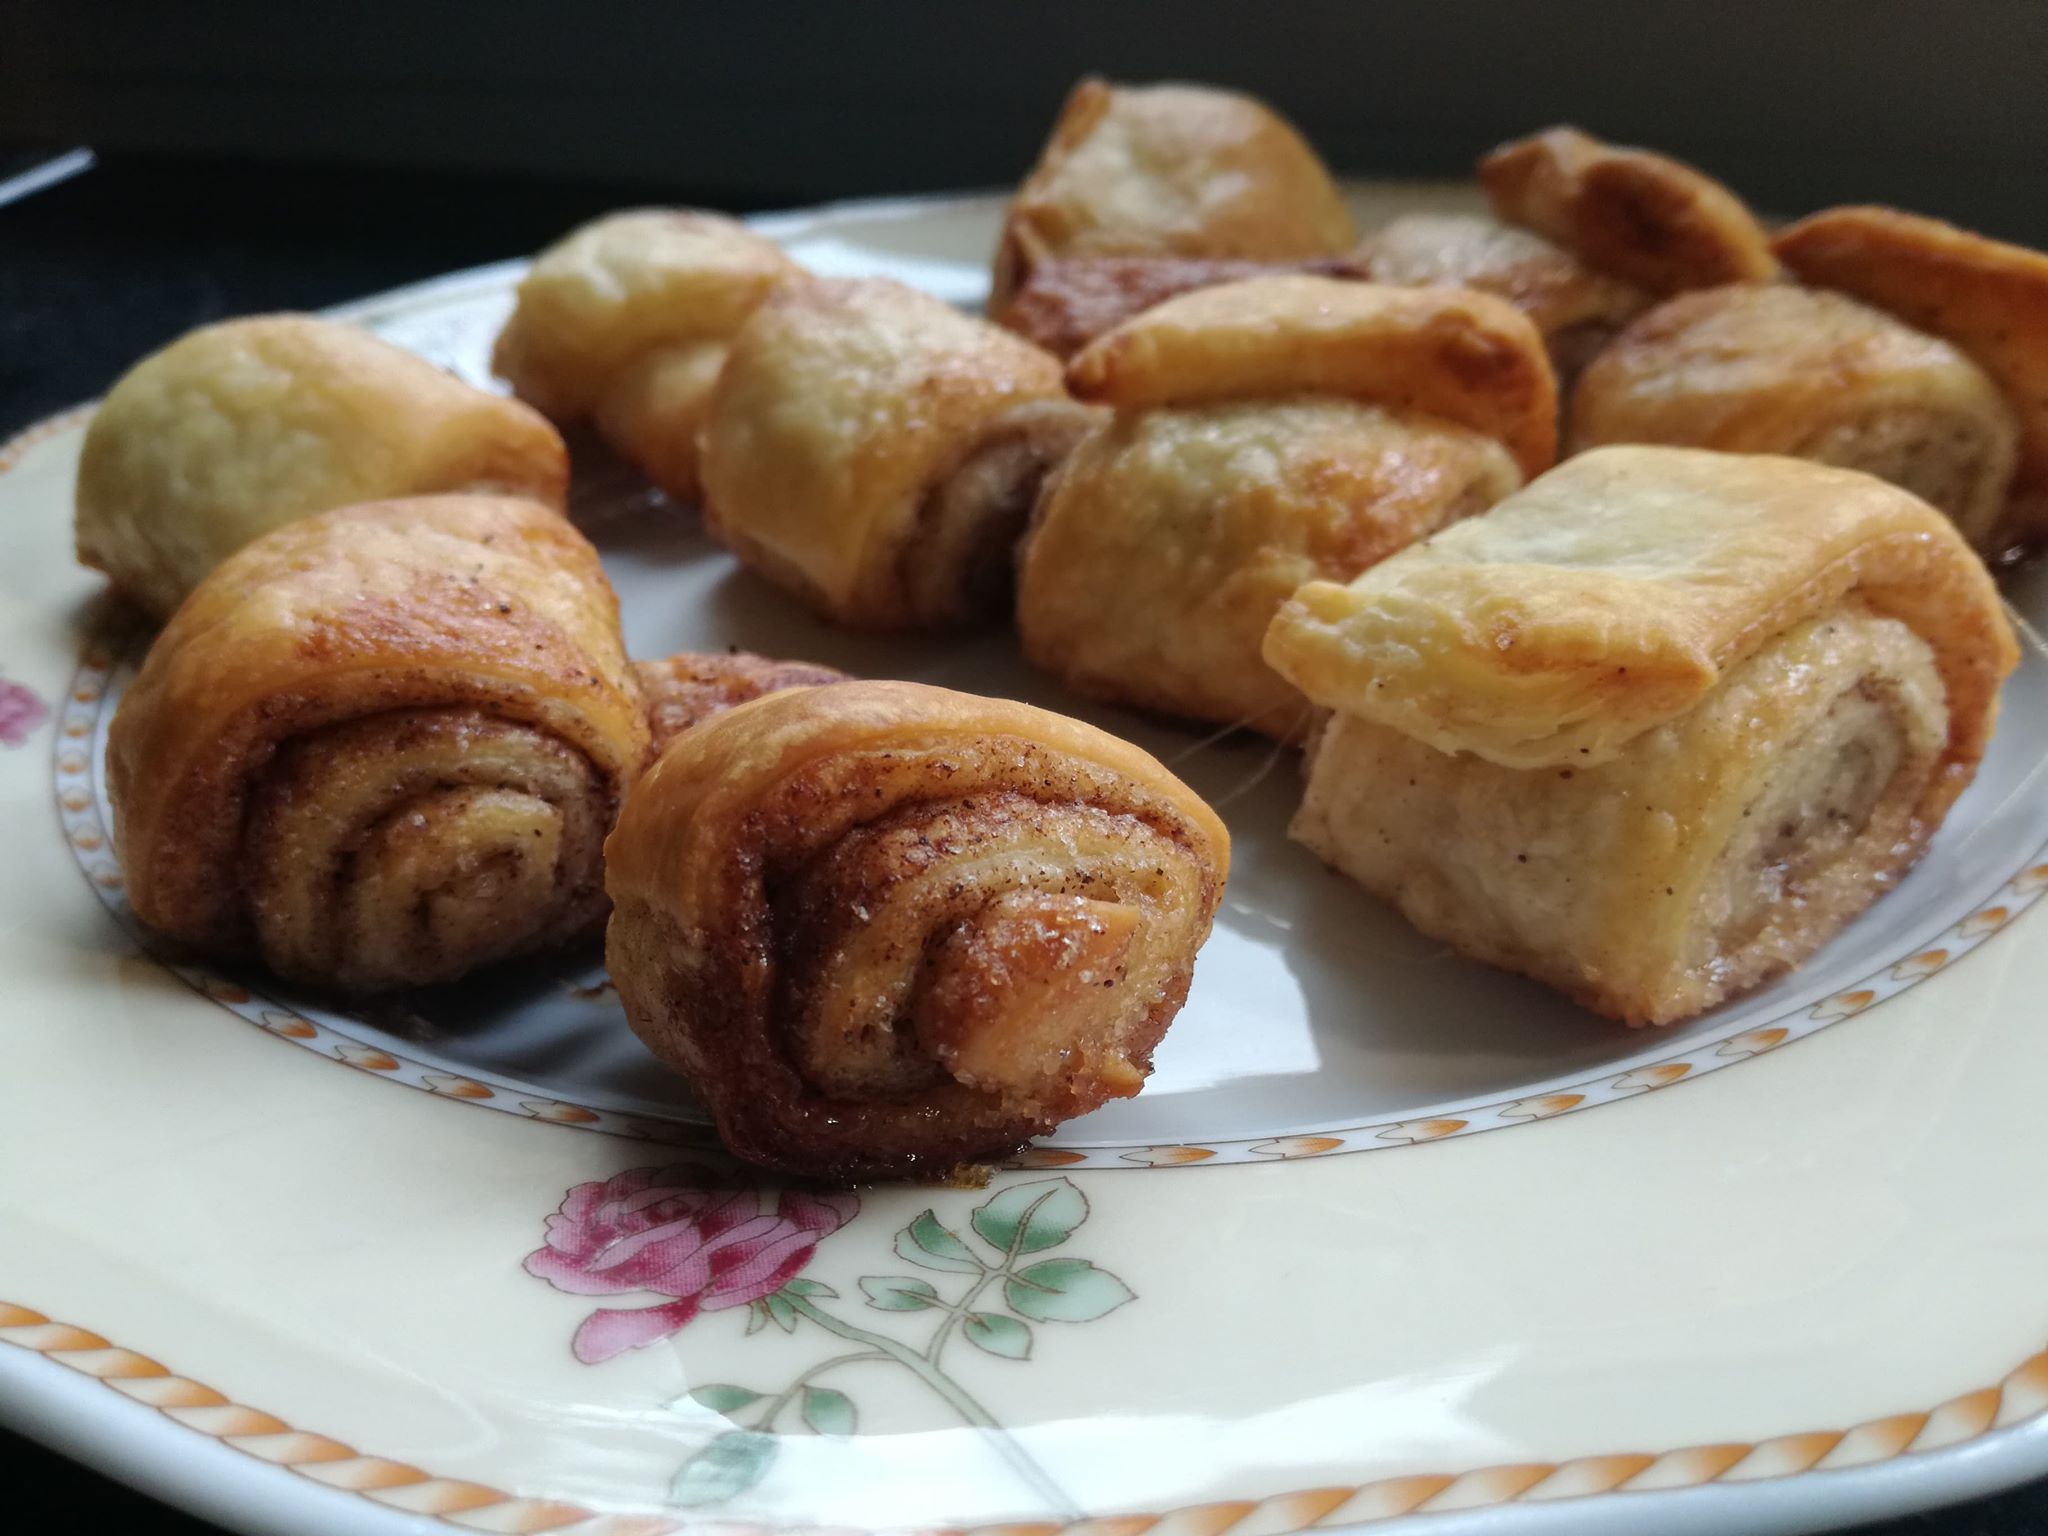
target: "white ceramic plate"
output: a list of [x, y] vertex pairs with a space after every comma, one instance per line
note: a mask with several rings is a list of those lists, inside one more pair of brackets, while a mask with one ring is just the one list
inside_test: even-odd
[[[1986, 768], [1918, 871], [1805, 969], [1738, 1003], [1668, 1032], [1624, 1032], [1528, 984], [1459, 962], [1284, 839], [1296, 771], [1268, 744], [1202, 736], [1073, 700], [1023, 667], [1010, 637], [885, 639], [824, 629], [707, 543], [693, 518], [616, 479], [580, 488], [579, 516], [605, 553], [638, 654], [731, 645], [1024, 698], [1091, 718], [1155, 750], [1224, 811], [1238, 843], [1226, 908], [1146, 1093], [1063, 1128], [983, 1189], [894, 1187], [826, 1195], [757, 1184], [720, 1161], [686, 1095], [634, 1042], [591, 954], [535, 964], [360, 1014], [335, 1013], [266, 980], [151, 959], [124, 906], [97, 763], [104, 731], [142, 640], [69, 557], [69, 500], [82, 414], [0, 449], [0, 793], [12, 832], [0, 882], [0, 1419], [215, 1519], [250, 1532], [379, 1536], [440, 1521], [484, 1531], [653, 1536], [674, 1529], [976, 1530], [990, 1536], [1267, 1536], [1381, 1520], [1424, 1533], [1815, 1530], [2048, 1473], [2048, 1114], [2048, 918], [2021, 919], [2048, 887], [2048, 657], [2031, 645]], [[975, 198], [854, 205], [760, 221], [816, 270], [892, 274], [974, 303], [999, 205]], [[507, 263], [354, 305], [345, 314], [478, 380], [519, 267]], [[1359, 190], [1364, 218], [1468, 197], [1441, 187]], [[2006, 583], [2021, 614], [2048, 618], [2048, 577], [2021, 570]]]

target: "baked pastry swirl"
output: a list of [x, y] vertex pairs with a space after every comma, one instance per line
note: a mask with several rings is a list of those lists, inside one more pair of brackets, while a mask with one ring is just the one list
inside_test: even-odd
[[1093, 415], [1066, 396], [1057, 360], [1009, 333], [897, 282], [873, 279], [814, 282], [784, 289], [762, 306], [735, 339], [709, 409], [702, 437], [706, 523], [748, 565], [830, 619], [867, 627], [894, 628], [954, 625], [1002, 611], [1010, 591], [1013, 548], [1045, 476], [1062, 459]]
[[1741, 452], [1782, 454], [1864, 471], [1910, 490], [1949, 516], [1972, 544], [1987, 549], [2009, 498], [2020, 437], [2013, 411], [1987, 374], [1954, 346], [1840, 294], [1782, 284], [1740, 284], [1695, 291], [1667, 300], [1629, 325], [1585, 369], [1572, 393], [1569, 420], [1574, 448], [1620, 443], [1661, 444]]
[[989, 312], [1002, 313], [1015, 289], [1044, 261], [1080, 257], [1157, 256], [1285, 261], [1341, 255], [1357, 237], [1341, 193], [1318, 157], [1294, 128], [1261, 102], [1235, 93], [1193, 85], [1118, 86], [1091, 77], [1077, 84], [1063, 105], [1046, 146], [1011, 201], [995, 260]]
[[855, 682], [775, 694], [714, 716], [676, 739], [632, 792], [607, 847], [608, 966], [634, 1029], [655, 1055], [684, 1074], [737, 1156], [791, 1173], [836, 1178], [931, 1174], [1000, 1155], [1062, 1121], [1141, 1088], [1156, 1045], [1180, 1006], [1227, 876], [1228, 835], [1209, 807], [1144, 752], [1081, 723], [1026, 706], [909, 683]]
[[1333, 716], [1316, 744], [1293, 836], [1462, 954], [1544, 980], [1594, 1009], [1632, 1024], [1667, 1023], [1699, 1012], [1803, 961], [1916, 860], [1975, 771], [1995, 723], [1998, 687], [2018, 653], [1988, 573], [1948, 521], [1915, 497], [1869, 476], [1780, 457], [1641, 447], [1598, 449], [1568, 461], [1489, 512], [1386, 561], [1347, 586], [1312, 582], [1284, 607], [1267, 638], [1267, 659]]
[[774, 692], [847, 681], [847, 675], [831, 668], [802, 661], [777, 659], [737, 652], [679, 653], [661, 659], [634, 663], [634, 671], [644, 698], [654, 751], [659, 753], [680, 734], [716, 714]]
[[93, 417], [82, 449], [76, 491], [76, 546], [80, 562], [105, 572], [121, 592], [156, 618], [165, 618], [214, 565], [261, 533], [307, 514], [366, 500], [459, 491], [495, 491], [562, 506], [568, 479], [567, 450], [550, 424], [526, 406], [476, 390], [423, 359], [358, 328], [310, 316], [283, 314], [233, 320], [199, 328], [139, 362], [116, 383]]
[[1993, 240], [1936, 220], [1879, 207], [1846, 207], [1819, 212], [1781, 232], [1774, 245], [1784, 263], [1804, 281], [1848, 294], [1954, 346], [1983, 370], [2000, 388], [2018, 423], [2018, 455], [2007, 507], [1989, 529], [1965, 527], [1977, 544], [1995, 554], [2048, 539], [2048, 254]]
[[1304, 580], [1345, 580], [1444, 524], [1483, 510], [1548, 463], [1554, 442], [1555, 385], [1535, 328], [1500, 299], [1456, 289], [1403, 289], [1309, 277], [1276, 277], [1205, 289], [1154, 307], [1097, 340], [1069, 365], [1076, 394], [1115, 405], [1117, 414], [1080, 445], [1044, 498], [1021, 558], [1017, 617], [1027, 655], [1082, 693], [1295, 740], [1308, 724], [1307, 702], [1263, 662], [1259, 648], [1274, 611]]
[[589, 544], [554, 510], [507, 498], [429, 497], [335, 509], [276, 529], [228, 558], [199, 586], [156, 640], [110, 727], [107, 760], [115, 832], [134, 913], [153, 929], [210, 954], [259, 957], [280, 976], [354, 993], [452, 980], [485, 963], [587, 933], [603, 914], [601, 848], [625, 789], [647, 756], [648, 727], [619, 635], [616, 602]]
[[608, 445], [674, 499], [694, 503], [699, 493], [697, 433], [732, 336], [771, 291], [804, 275], [776, 244], [729, 217], [697, 211], [648, 209], [615, 213], [586, 224], [540, 254], [519, 286], [515, 308], [496, 342], [492, 365], [517, 394], [563, 425], [588, 419]]

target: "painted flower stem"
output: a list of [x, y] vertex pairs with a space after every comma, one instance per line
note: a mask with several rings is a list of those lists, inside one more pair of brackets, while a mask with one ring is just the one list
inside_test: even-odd
[[756, 1422], [756, 1428], [764, 1432], [772, 1431], [774, 1421], [813, 1379], [829, 1371], [846, 1365], [889, 1357], [873, 1350], [862, 1350], [833, 1357], [804, 1371], [781, 1393], [771, 1400], [766, 1410]]
[[926, 1354], [820, 1310], [805, 1297], [782, 1293], [795, 1312], [838, 1336], [898, 1362], [913, 1373], [969, 1423], [985, 1432], [1017, 1473], [1048, 1504], [1051, 1511], [1071, 1521], [1082, 1517], [1077, 1505], [980, 1403], [946, 1376]]

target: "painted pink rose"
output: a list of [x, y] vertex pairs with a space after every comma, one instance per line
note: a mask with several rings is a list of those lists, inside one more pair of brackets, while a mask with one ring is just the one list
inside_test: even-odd
[[603, 1182], [575, 1185], [546, 1224], [546, 1245], [526, 1257], [525, 1270], [567, 1293], [582, 1295], [653, 1293], [670, 1299], [646, 1308], [598, 1308], [580, 1325], [571, 1344], [577, 1358], [588, 1365], [668, 1337], [703, 1312], [743, 1306], [772, 1294], [803, 1271], [820, 1240], [851, 1220], [859, 1205], [852, 1193], [767, 1190], [747, 1179], [698, 1164], [631, 1169]]
[[30, 689], [16, 682], [0, 679], [0, 743], [8, 747], [19, 747], [25, 744], [31, 734], [47, 715], [46, 706]]

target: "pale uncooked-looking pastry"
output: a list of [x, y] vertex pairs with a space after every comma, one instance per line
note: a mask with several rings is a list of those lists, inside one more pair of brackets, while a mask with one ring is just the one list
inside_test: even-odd
[[1659, 295], [1734, 282], [1768, 282], [1779, 272], [1768, 235], [1750, 210], [1725, 186], [1683, 162], [1645, 150], [1611, 145], [1571, 127], [1557, 127], [1499, 147], [1479, 162], [1479, 177], [1496, 214], [1507, 223], [1533, 231], [1569, 251], [1594, 268]]
[[1660, 444], [1792, 456], [1869, 472], [1914, 492], [1951, 517], [1972, 545], [1987, 549], [2010, 494], [2019, 434], [2012, 410], [1986, 373], [1955, 347], [1842, 295], [1784, 284], [1738, 284], [1674, 296], [1630, 324], [1584, 370], [1571, 397], [1569, 417], [1574, 448], [1620, 443]]
[[1506, 300], [1529, 317], [1543, 336], [1560, 379], [1569, 382], [1614, 334], [1654, 300], [1644, 289], [1597, 270], [1544, 237], [1479, 214], [1411, 214], [1393, 220], [1369, 237], [1359, 252], [1372, 280], [1393, 284], [1446, 284], [1478, 289]]
[[503, 491], [561, 507], [569, 475], [566, 451], [555, 430], [531, 409], [471, 387], [431, 364], [356, 327], [301, 314], [230, 320], [195, 330], [131, 367], [102, 402], [85, 436], [76, 489], [76, 548], [81, 562], [105, 572], [123, 594], [159, 618], [167, 616], [212, 567], [256, 536], [305, 515], [365, 500], [468, 490]]
[[764, 304], [738, 334], [710, 405], [702, 438], [705, 511], [709, 527], [749, 565], [830, 619], [871, 628], [933, 626], [965, 622], [1001, 611], [1010, 588], [1012, 551], [1044, 477], [1062, 459], [1093, 414], [1067, 397], [1057, 360], [993, 324], [961, 314], [934, 297], [885, 279], [816, 281], [784, 289]]
[[2018, 656], [1989, 574], [1946, 519], [1912, 495], [1867, 475], [1776, 456], [1621, 446], [1577, 456], [1493, 509], [1377, 566], [1347, 586], [1312, 582], [1287, 603], [1267, 636], [1267, 659], [1333, 716], [1312, 750], [1308, 785], [1293, 835], [1462, 954], [1535, 977], [1628, 1024], [1665, 1023], [1694, 1014], [1797, 964], [1893, 883], [1920, 853], [1976, 770], [1996, 719], [1998, 685]]
[[909, 683], [851, 681], [777, 693], [714, 715], [675, 739], [636, 787], [607, 846], [607, 883], [614, 902], [606, 960], [633, 1028], [656, 1056], [685, 1075], [734, 1154], [776, 1168], [817, 1177], [944, 1176], [1142, 1086], [1157, 1044], [1181, 1005], [1228, 874], [1229, 836], [1209, 806], [1145, 752], [1083, 723], [1028, 706]]
[[1937, 220], [1877, 207], [1846, 207], [1818, 213], [1780, 233], [1775, 246], [1784, 263], [1804, 281], [1852, 295], [1950, 343], [1977, 363], [2001, 387], [2019, 423], [2019, 452], [2009, 508], [1982, 543], [1994, 553], [2048, 539], [2048, 255], [1984, 237]]
[[1029, 657], [1082, 693], [1296, 739], [1309, 723], [1307, 702], [1261, 660], [1259, 645], [1275, 610], [1304, 580], [1348, 578], [1443, 524], [1484, 510], [1548, 461], [1554, 434], [1555, 387], [1535, 328], [1501, 300], [1452, 288], [1407, 289], [1290, 276], [1209, 288], [1165, 302], [1098, 339], [1069, 365], [1076, 393], [1116, 404], [1116, 416], [1086, 438], [1048, 489], [1026, 543], [1019, 576], [1018, 625]]
[[1342, 254], [1357, 237], [1340, 191], [1309, 144], [1270, 108], [1247, 96], [1195, 85], [1118, 86], [1093, 78], [1081, 81], [1067, 97], [1041, 156], [1012, 199], [995, 260], [990, 311], [1001, 312], [1016, 287], [1039, 263], [1055, 258], [1149, 255], [1282, 261]]
[[636, 210], [611, 214], [579, 228], [540, 254], [518, 287], [516, 306], [494, 346], [493, 367], [520, 396], [563, 425], [589, 419], [608, 444], [672, 497], [693, 502], [699, 492], [697, 434], [731, 337], [771, 291], [804, 275], [775, 243], [727, 216], [688, 210]]

